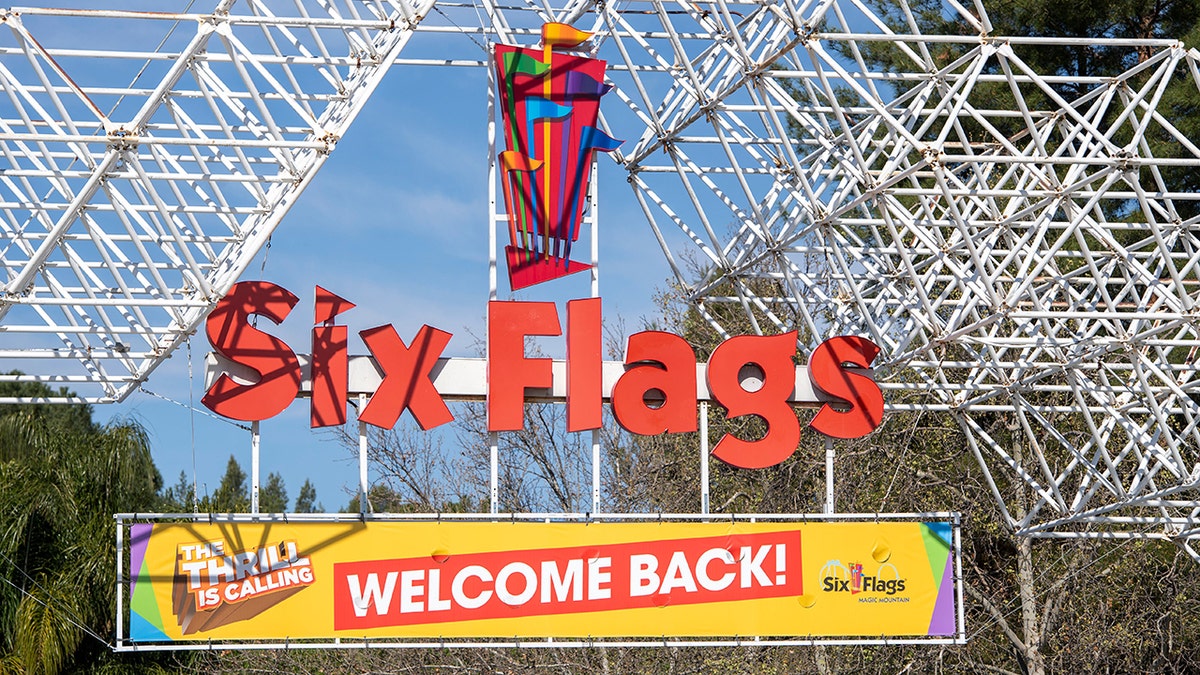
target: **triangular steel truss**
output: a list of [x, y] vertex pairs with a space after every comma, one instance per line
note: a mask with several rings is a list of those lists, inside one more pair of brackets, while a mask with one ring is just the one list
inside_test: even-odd
[[[0, 191], [4, 293], [0, 316], [5, 335], [0, 359], [38, 380], [67, 384], [92, 402], [119, 400], [129, 393], [191, 333], [216, 302], [237, 279], [322, 164], [432, 5], [432, 0], [303, 4], [225, 0], [203, 15], [158, 11], [15, 9], [0, 12]], [[110, 34], [124, 39], [149, 35], [149, 43], [103, 45]], [[79, 45], [80, 35], [97, 45]]]
[[[1200, 388], [1197, 377], [1200, 197], [1180, 177], [1200, 170], [1200, 143], [1179, 130], [1168, 102], [1176, 92], [1200, 99], [1200, 53], [1172, 40], [1091, 40], [997, 35], [984, 6], [947, 0], [940, 12], [954, 34], [923, 34], [908, 4], [849, 0], [689, 1], [450, 3], [350, 0], [284, 3], [237, 0], [202, 14], [13, 9], [0, 16], [0, 196], [4, 282], [0, 358], [39, 381], [67, 383], [95, 402], [126, 396], [191, 332], [263, 244], [391, 65], [486, 66], [488, 42], [535, 44], [541, 23], [560, 20], [597, 33], [589, 49], [608, 62], [614, 93], [603, 112], [606, 131], [628, 141], [615, 157], [686, 296], [717, 329], [799, 330], [808, 349], [830, 334], [865, 334], [884, 347], [878, 370], [893, 410], [945, 410], [959, 421], [998, 501], [1019, 533], [1042, 536], [1195, 536], [1200, 515]], [[1118, 70], [1070, 78], [1032, 66], [1031, 49], [1038, 44], [1087, 45], [1125, 55]], [[57, 38], [71, 23], [142, 22], [156, 26], [149, 44], [89, 48]]]

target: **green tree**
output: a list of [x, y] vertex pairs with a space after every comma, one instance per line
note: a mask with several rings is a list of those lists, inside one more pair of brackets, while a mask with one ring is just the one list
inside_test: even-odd
[[276, 472], [272, 472], [268, 476], [266, 485], [260, 489], [259, 498], [259, 510], [263, 513], [282, 513], [287, 511], [288, 503], [287, 491], [282, 476]]
[[[10, 416], [24, 416], [46, 421], [50, 424], [66, 428], [95, 431], [99, 429], [92, 419], [92, 406], [87, 404], [69, 405], [46, 403], [28, 403], [30, 404], [0, 406], [0, 420]], [[42, 384], [14, 382], [0, 382], [0, 396], [7, 398], [18, 398], [36, 401], [52, 397], [61, 400], [75, 395], [64, 387], [54, 390]], [[0, 452], [15, 450], [16, 446], [0, 447]], [[21, 375], [20, 371], [10, 371], [7, 375]], [[4, 456], [0, 456], [0, 460], [8, 458]], [[17, 439], [8, 439], [10, 442]]]
[[221, 480], [217, 489], [212, 495], [209, 510], [216, 512], [248, 512], [250, 508], [250, 500], [246, 483], [248, 477], [232, 454], [227, 463], [227, 469]]
[[[376, 484], [368, 490], [368, 512], [383, 513], [410, 513], [416, 511], [411, 503], [409, 503], [396, 491], [384, 484]], [[360, 495], [355, 494], [341, 511], [343, 513], [358, 513], [361, 509]]]
[[[82, 665], [106, 650], [106, 637], [114, 631], [115, 541], [112, 517], [114, 513], [152, 510], [162, 481], [152, 461], [145, 431], [135, 423], [119, 422], [104, 426], [93, 423], [89, 406], [53, 406], [38, 405], [0, 406], [0, 672], [55, 673]], [[5, 385], [4, 394], [32, 398], [50, 395], [51, 390], [36, 384]]]
[[300, 490], [295, 502], [294, 513], [319, 513], [324, 511], [324, 507], [316, 502], [316, 488], [311, 484], [310, 480], [306, 479]]
[[198, 495], [196, 495], [193, 483], [181, 469], [177, 482], [173, 485], [164, 489], [161, 494], [159, 510], [164, 513], [188, 513], [200, 511]]
[[[1200, 0], [1115, 0], [1098, 3], [1090, 0], [1016, 0], [984, 4], [992, 26], [991, 37], [1177, 39], [1189, 48], [1200, 46]], [[1150, 48], [1090, 44], [1085, 40], [1048, 40], [1042, 43], [1013, 45], [1013, 56], [1037, 73], [1061, 78], [1048, 86], [1069, 102], [1109, 83], [1089, 81], [1092, 77], [1117, 74], [1151, 58]], [[1181, 63], [1158, 105], [1162, 117], [1146, 128], [1145, 141], [1153, 156], [1162, 158], [1196, 157], [1184, 144], [1200, 136], [1200, 104], [1195, 85]], [[922, 33], [977, 37], [975, 28], [958, 16], [947, 13], [941, 0], [910, 0], [913, 20]], [[927, 71], [927, 64], [914, 62], [912, 55], [891, 42], [860, 43], [857, 57], [843, 46], [846, 58], [861, 58], [868, 65], [894, 73]], [[1007, 82], [979, 82], [968, 97], [972, 105], [979, 109], [1018, 110], [1015, 93]], [[1200, 189], [1200, 173], [1187, 166], [1160, 168], [1167, 190], [1174, 192], [1194, 192]], [[908, 32], [909, 20], [902, 5], [886, 0], [868, 0], [867, 6], [899, 32]], [[948, 67], [973, 46], [968, 44], [935, 43], [926, 46], [933, 68]], [[1018, 119], [991, 118], [993, 127], [1020, 146], [1029, 140], [1021, 132], [1024, 122]], [[1021, 94], [1031, 109], [1050, 108], [1048, 95], [1037, 87], [1021, 84]], [[1200, 215], [1200, 201], [1175, 199], [1173, 203], [1182, 220]], [[1132, 201], [1122, 207], [1109, 205], [1110, 215], [1140, 222], [1144, 219]], [[991, 132], [967, 120], [963, 125], [972, 142], [994, 142]], [[1118, 144], [1129, 144], [1134, 121], [1127, 119], [1113, 137]], [[1123, 83], [1121, 96], [1132, 96], [1145, 76]], [[983, 73], [993, 75], [1004, 73], [999, 58], [988, 61]], [[896, 80], [892, 84], [899, 95], [917, 83]], [[848, 30], [830, 17], [830, 28]], [[1148, 184], [1155, 184], [1147, 172], [1141, 178]], [[1117, 113], [1113, 111], [1105, 123], [1114, 123]], [[839, 96], [858, 97], [851, 92], [839, 92]]]

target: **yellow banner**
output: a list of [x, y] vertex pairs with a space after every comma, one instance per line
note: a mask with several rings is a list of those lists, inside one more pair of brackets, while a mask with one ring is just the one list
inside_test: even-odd
[[849, 637], [950, 637], [958, 632], [950, 522], [701, 523], [697, 522], [420, 522], [131, 524], [130, 528], [130, 640], [134, 642], [275, 640], [318, 638], [478, 638]]

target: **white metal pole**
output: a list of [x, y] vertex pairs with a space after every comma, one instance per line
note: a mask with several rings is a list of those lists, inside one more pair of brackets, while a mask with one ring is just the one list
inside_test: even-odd
[[[497, 224], [501, 216], [506, 214], [498, 214], [496, 188], [496, 104], [494, 56], [492, 51], [489, 47], [487, 65], [488, 84], [487, 91], [488, 126], [488, 196], [489, 204], [488, 225], [489, 301], [497, 301], [498, 293], [497, 250]], [[489, 490], [490, 512], [494, 514], [498, 512], [498, 432], [488, 432], [489, 450], [489, 467], [490, 481]]]
[[258, 514], [259, 510], [260, 470], [260, 421], [252, 421], [251, 428], [252, 442], [251, 446], [252, 456], [252, 467], [251, 508], [251, 513]]
[[497, 266], [497, 223], [500, 218], [508, 215], [498, 213], [496, 187], [497, 176], [496, 157], [496, 116], [494, 60], [492, 50], [488, 49], [487, 74], [488, 79], [487, 100], [488, 122], [487, 121], [488, 151], [487, 165], [488, 169], [488, 249], [489, 271], [489, 300], [497, 300], [498, 275]]
[[701, 483], [701, 513], [707, 515], [710, 511], [709, 445], [708, 428], [708, 419], [709, 405], [708, 401], [700, 401], [699, 409], [700, 461]]
[[[598, 196], [599, 165], [597, 160], [593, 157], [591, 170], [592, 180], [589, 189], [590, 213], [591, 263], [591, 298], [599, 298], [599, 275]], [[601, 464], [600, 429], [594, 429], [592, 435], [592, 513], [600, 512], [601, 484], [600, 462]]]
[[498, 432], [489, 432], [490, 467], [490, 512], [494, 514], [498, 512]]
[[592, 180], [589, 186], [590, 217], [591, 259], [591, 297], [595, 298], [599, 297], [599, 247], [598, 224], [599, 220], [598, 207], [599, 162], [593, 157], [591, 170]]
[[[365, 516], [369, 512], [368, 503], [368, 492], [369, 488], [368, 473], [368, 459], [367, 424], [359, 419], [358, 425], [359, 469], [360, 497], [360, 513]], [[359, 393], [359, 417], [367, 404], [366, 394]]]
[[825, 513], [830, 514], [834, 513], [834, 463], [835, 451], [832, 438], [827, 436], [825, 438], [825, 462], [826, 476]]
[[953, 518], [953, 530], [955, 565], [955, 581], [957, 596], [957, 613], [958, 641], [962, 644], [966, 644], [965, 619], [965, 612], [963, 604], [963, 584], [961, 552], [961, 524], [959, 515], [955, 514]]
[[592, 514], [600, 512], [600, 500], [601, 496], [600, 487], [600, 465], [601, 461], [600, 430], [595, 428], [591, 433], [592, 439]]
[[116, 555], [116, 638], [117, 645], [121, 646], [125, 637], [123, 631], [124, 627], [123, 612], [124, 601], [123, 592], [123, 571], [124, 523], [122, 518], [116, 517], [117, 534]]

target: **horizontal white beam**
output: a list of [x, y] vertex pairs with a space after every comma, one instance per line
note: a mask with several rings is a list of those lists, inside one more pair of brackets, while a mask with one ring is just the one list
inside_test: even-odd
[[[431, 379], [436, 389], [447, 401], [485, 401], [487, 394], [487, 360], [482, 358], [442, 357], [431, 371]], [[373, 394], [382, 381], [382, 375], [374, 359], [368, 356], [350, 356], [349, 361], [349, 395]], [[258, 380], [255, 371], [210, 352], [205, 358], [205, 387], [210, 387], [221, 374], [228, 374], [241, 383], [250, 384]], [[528, 402], [565, 402], [567, 393], [566, 360], [554, 359], [552, 363], [553, 383], [552, 388], [528, 388], [525, 395]], [[788, 402], [803, 407], [815, 407], [838, 400], [816, 389], [810, 381], [806, 367], [798, 366], [795, 371], [795, 386]], [[605, 401], [610, 400], [613, 386], [628, 368], [621, 362], [605, 361], [602, 365], [602, 396]], [[699, 363], [696, 367], [697, 396], [699, 401], [715, 401], [707, 385], [707, 364]], [[739, 373], [741, 387], [748, 391], [755, 391], [762, 386], [761, 375], [757, 375], [749, 368]], [[302, 369], [302, 396], [311, 392], [310, 355], [297, 355]], [[851, 370], [871, 377], [872, 370]]]

